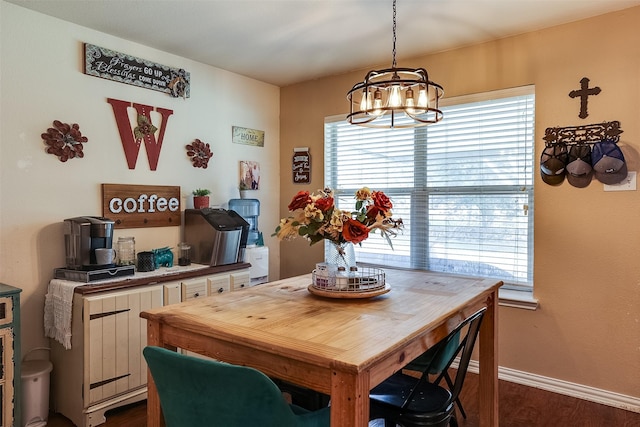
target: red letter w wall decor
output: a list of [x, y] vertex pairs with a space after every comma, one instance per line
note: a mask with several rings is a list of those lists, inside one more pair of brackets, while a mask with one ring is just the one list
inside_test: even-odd
[[[149, 166], [152, 171], [156, 170], [164, 136], [169, 116], [173, 114], [173, 110], [170, 110], [157, 107], [155, 109], [162, 117], [162, 121], [160, 125], [160, 130], [157, 141], [155, 137], [156, 128], [151, 122], [150, 112], [154, 111], [154, 107], [125, 101], [107, 98], [107, 102], [111, 104], [113, 109], [129, 169], [135, 169], [136, 164], [141, 142], [144, 140]], [[128, 113], [129, 106], [135, 108], [137, 115], [137, 127], [132, 128]]]

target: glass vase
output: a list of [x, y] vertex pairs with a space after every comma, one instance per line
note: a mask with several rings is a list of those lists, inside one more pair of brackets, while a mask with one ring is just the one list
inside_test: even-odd
[[325, 246], [325, 261], [331, 270], [337, 271], [338, 267], [343, 266], [347, 272], [352, 266], [356, 266], [356, 260], [354, 246], [352, 242], [340, 243], [328, 242]]

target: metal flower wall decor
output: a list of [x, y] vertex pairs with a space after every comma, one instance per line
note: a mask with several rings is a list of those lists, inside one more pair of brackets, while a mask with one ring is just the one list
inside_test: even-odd
[[42, 133], [41, 136], [47, 146], [46, 152], [57, 156], [61, 162], [64, 162], [75, 157], [84, 158], [83, 147], [83, 143], [88, 142], [87, 137], [81, 135], [78, 123], [70, 125], [54, 119], [52, 128], [48, 128], [46, 133]]
[[154, 134], [157, 130], [157, 126], [156, 128], [145, 115], [140, 114], [137, 116], [137, 120], [138, 126], [134, 130], [134, 134], [137, 142], [140, 142], [145, 136]]
[[186, 145], [187, 155], [190, 157], [193, 164], [193, 167], [206, 169], [208, 166], [209, 159], [214, 156], [210, 149], [210, 145], [207, 143], [205, 143], [198, 139], [196, 139], [193, 143]]

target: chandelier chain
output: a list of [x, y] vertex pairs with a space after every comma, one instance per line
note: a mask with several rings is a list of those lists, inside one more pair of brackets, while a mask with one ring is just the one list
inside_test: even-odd
[[350, 105], [350, 111], [346, 119], [350, 124], [374, 128], [412, 128], [436, 123], [442, 120], [443, 113], [439, 106], [439, 101], [444, 94], [443, 87], [431, 81], [425, 68], [398, 68], [396, 60], [397, 26], [397, 0], [393, 0], [392, 43], [392, 68], [369, 71], [362, 82], [356, 83], [347, 95]]
[[396, 0], [393, 0], [393, 45], [392, 56], [393, 54], [392, 68], [397, 68], [396, 65]]

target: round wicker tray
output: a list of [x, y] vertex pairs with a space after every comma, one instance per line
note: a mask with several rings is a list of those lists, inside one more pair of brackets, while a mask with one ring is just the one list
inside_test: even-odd
[[308, 286], [308, 290], [311, 294], [328, 298], [345, 299], [361, 299], [370, 298], [384, 294], [391, 290], [389, 284], [385, 284], [384, 287], [379, 288], [379, 289], [363, 291], [349, 291], [325, 289], [317, 288], [312, 284]]
[[390, 288], [386, 283], [385, 272], [378, 268], [362, 267], [356, 268], [347, 274], [337, 274], [336, 270], [315, 269], [312, 273], [312, 283], [309, 287], [309, 292], [313, 294], [330, 298], [371, 298], [389, 292]]

